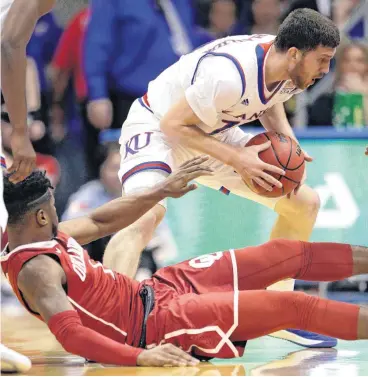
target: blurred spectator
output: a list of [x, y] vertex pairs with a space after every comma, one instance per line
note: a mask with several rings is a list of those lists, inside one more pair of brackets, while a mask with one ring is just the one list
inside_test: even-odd
[[313, 126], [320, 125], [330, 125], [334, 124], [337, 126], [345, 125], [352, 126], [359, 126], [368, 125], [368, 45], [355, 42], [340, 47], [336, 56], [336, 69], [334, 86], [332, 92], [324, 94], [317, 99], [310, 109], [309, 114], [309, 124]]
[[51, 87], [47, 76], [47, 70], [52, 58], [62, 31], [56, 22], [53, 13], [51, 12], [39, 18], [27, 47], [27, 55], [28, 59], [27, 66], [27, 99], [30, 115], [34, 120], [38, 122], [38, 136], [34, 135], [33, 142], [35, 150], [41, 153], [52, 154], [54, 151], [53, 145], [49, 130], [49, 114], [51, 99]]
[[331, 18], [332, 16], [332, 0], [292, 0], [289, 2], [289, 6], [286, 7], [281, 19], [285, 19], [290, 12], [297, 9], [302, 8], [309, 8], [319, 12], [326, 16]]
[[[318, 11], [326, 16], [331, 18], [337, 24], [340, 29], [344, 27], [350, 16], [352, 12], [359, 4], [362, 0], [335, 0], [337, 1], [329, 0], [292, 0], [288, 6], [283, 13], [282, 19], [286, 18], [287, 15], [292, 11], [299, 8], [310, 8], [314, 10]], [[357, 25], [357, 28], [353, 27], [352, 29], [348, 31], [349, 37], [356, 38], [363, 38], [363, 33], [362, 28]]]
[[276, 35], [280, 24], [279, 21], [281, 14], [281, 0], [253, 0], [252, 10], [253, 18], [254, 22], [250, 30], [249, 34], [269, 34]]
[[97, 148], [99, 130], [110, 127], [115, 128], [120, 128], [125, 120], [131, 105], [136, 98], [141, 96], [146, 92], [148, 83], [152, 80], [166, 68], [174, 63], [180, 56], [189, 52], [194, 48], [212, 39], [198, 29], [194, 23], [194, 11], [191, 2], [180, 0], [153, 0], [149, 1], [111, 0], [91, 0], [90, 4], [91, 14], [84, 45], [84, 62], [88, 91], [89, 102], [87, 108], [89, 120], [94, 126], [86, 123], [90, 155], [95, 155], [93, 148]]
[[[54, 137], [58, 137], [61, 140], [65, 135], [65, 125], [67, 121], [65, 118], [65, 103], [64, 98], [67, 92], [69, 82], [72, 79], [76, 99], [79, 105], [81, 121], [83, 125], [83, 131], [94, 127], [89, 123], [86, 111], [87, 95], [87, 89], [83, 67], [82, 49], [87, 23], [88, 25], [89, 12], [89, 8], [84, 8], [77, 13], [67, 26], [61, 38], [52, 62], [52, 68], [51, 72], [53, 87], [53, 94], [52, 117]], [[83, 147], [85, 151], [88, 178], [91, 179], [98, 177], [99, 171], [98, 167], [101, 162], [101, 154], [97, 152], [95, 145], [95, 138], [91, 140], [87, 137], [92, 135], [88, 132], [83, 139]]]
[[238, 23], [235, 27], [232, 32], [234, 34], [269, 34], [276, 35], [280, 24], [279, 22], [282, 10], [282, 4], [281, 0], [253, 0], [253, 2], [249, 2], [243, 9]]
[[[332, 18], [341, 30], [348, 21], [351, 15], [354, 10], [359, 4], [362, 0], [341, 0], [333, 2], [332, 11]], [[364, 21], [360, 21], [349, 28], [346, 32], [349, 38], [364, 38]], [[367, 13], [364, 18], [368, 17]], [[365, 31], [365, 32], [367, 36], [367, 31]]]
[[209, 12], [209, 25], [208, 29], [211, 34], [216, 38], [220, 38], [229, 35], [229, 33], [236, 21], [236, 6], [233, 0], [213, 0]]
[[[90, 181], [81, 187], [76, 193], [71, 196], [66, 210], [62, 217], [63, 221], [88, 214], [92, 210], [108, 202], [121, 196], [121, 184], [118, 177], [118, 172], [120, 165], [120, 160], [119, 145], [112, 144], [107, 148], [106, 157], [100, 168], [100, 175], [99, 179]], [[137, 273], [137, 279], [141, 280], [148, 277], [158, 269], [163, 266], [168, 259], [176, 256], [176, 246], [169, 228], [164, 222], [159, 228], [148, 246], [143, 253], [141, 260], [140, 268]], [[104, 250], [108, 242], [109, 236], [104, 239], [96, 241], [88, 245], [87, 249], [92, 258], [97, 261], [102, 261]]]

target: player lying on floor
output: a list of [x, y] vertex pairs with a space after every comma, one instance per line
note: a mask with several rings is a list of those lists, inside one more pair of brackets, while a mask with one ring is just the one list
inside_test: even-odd
[[[286, 328], [304, 329], [347, 340], [368, 339], [368, 308], [324, 299], [297, 292], [269, 291], [264, 288], [282, 279], [293, 278], [314, 281], [340, 280], [358, 274], [368, 273], [368, 248], [334, 243], [313, 243], [298, 241], [274, 240], [260, 246], [214, 253], [159, 270], [152, 278], [139, 283], [102, 265], [91, 260], [80, 245], [114, 232], [132, 222], [165, 196], [179, 196], [190, 189], [186, 185], [192, 176], [209, 173], [195, 161], [173, 174], [159, 186], [147, 193], [115, 200], [97, 209], [89, 216], [59, 224], [54, 205], [54, 199], [49, 180], [38, 171], [24, 181], [15, 185], [5, 179], [5, 202], [9, 212], [9, 243], [1, 256], [2, 267], [18, 298], [31, 314], [45, 322], [65, 350], [97, 362], [122, 365], [160, 366], [165, 365], [179, 366], [194, 365], [201, 359], [215, 357], [226, 358], [237, 357], [243, 354], [246, 341]], [[187, 173], [192, 169], [198, 172]]]

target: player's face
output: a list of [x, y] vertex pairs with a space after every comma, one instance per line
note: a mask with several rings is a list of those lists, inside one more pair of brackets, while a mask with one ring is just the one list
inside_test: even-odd
[[314, 84], [316, 80], [322, 77], [329, 72], [330, 63], [336, 52], [337, 49], [319, 46], [317, 49], [303, 53], [300, 51], [295, 52], [295, 58], [291, 60], [289, 67], [289, 75], [294, 84], [299, 88], [303, 90]]

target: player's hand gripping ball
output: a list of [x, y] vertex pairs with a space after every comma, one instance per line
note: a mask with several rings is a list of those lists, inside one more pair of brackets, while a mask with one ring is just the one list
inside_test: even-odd
[[301, 148], [297, 142], [290, 137], [280, 133], [271, 131], [259, 134], [253, 137], [245, 146], [259, 145], [271, 140], [271, 146], [267, 149], [259, 153], [259, 158], [265, 162], [282, 168], [285, 172], [285, 176], [266, 171], [269, 174], [276, 178], [284, 185], [280, 188], [273, 186], [273, 191], [268, 191], [252, 180], [253, 187], [249, 187], [261, 196], [270, 197], [279, 197], [284, 196], [292, 192], [299, 184], [302, 180], [305, 168], [305, 157]]

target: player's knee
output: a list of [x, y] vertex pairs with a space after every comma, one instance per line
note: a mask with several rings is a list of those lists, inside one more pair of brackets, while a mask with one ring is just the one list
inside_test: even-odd
[[279, 252], [280, 256], [285, 255], [286, 250], [287, 251], [291, 254], [299, 254], [303, 247], [303, 245], [302, 241], [297, 240], [279, 239], [272, 239], [266, 243], [259, 246], [268, 252], [269, 252], [274, 254]]
[[305, 329], [309, 327], [310, 318], [313, 313], [316, 306], [318, 304], [319, 298], [315, 296], [309, 295], [303, 292], [295, 292], [282, 292], [284, 295], [284, 300], [283, 304], [293, 313], [293, 321], [297, 328]]
[[279, 302], [280, 307], [282, 307], [290, 313], [290, 317], [292, 321], [292, 325], [296, 326], [298, 328], [304, 327], [305, 323], [303, 323], [306, 319], [305, 317], [311, 305], [311, 300], [313, 300], [313, 296], [307, 294], [303, 292], [291, 291], [286, 291], [284, 292], [278, 292]]
[[136, 225], [135, 227], [136, 231], [140, 233], [143, 232], [154, 229], [158, 226], [165, 216], [166, 210], [162, 205], [158, 204], [157, 205], [140, 218], [135, 224]]
[[309, 218], [314, 217], [312, 218], [316, 218], [318, 214], [320, 207], [321, 203], [320, 202], [320, 198], [318, 194], [314, 189], [308, 188], [308, 190], [305, 195], [302, 199], [300, 209], [300, 213], [305, 216]]
[[157, 204], [150, 212], [151, 218], [151, 222], [152, 220], [156, 228], [159, 224], [160, 224], [164, 217], [166, 213], [166, 208], [163, 206], [159, 204]]
[[316, 218], [320, 208], [320, 199], [318, 193], [313, 189], [308, 186], [304, 186], [299, 190], [298, 194], [290, 199], [284, 199], [281, 207], [279, 213], [281, 212], [282, 215], [298, 216], [299, 217], [311, 219], [312, 218]]

